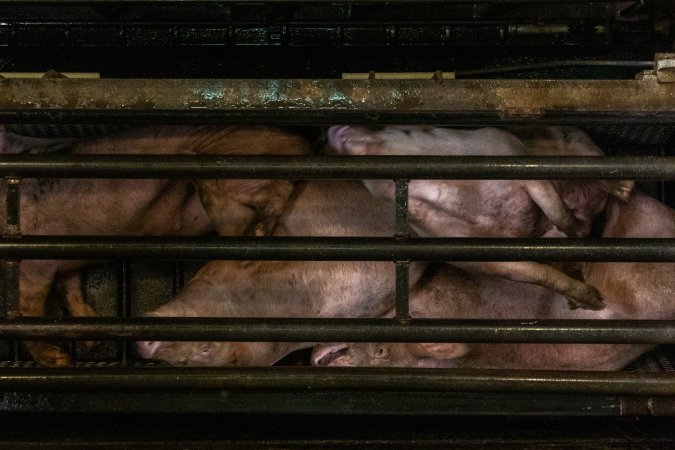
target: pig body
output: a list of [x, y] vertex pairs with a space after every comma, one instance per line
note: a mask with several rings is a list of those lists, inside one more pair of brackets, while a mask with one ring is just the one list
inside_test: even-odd
[[[594, 217], [604, 209], [609, 193], [623, 200], [628, 198], [634, 184], [630, 181], [526, 180], [412, 180], [409, 185], [409, 208], [411, 229], [420, 236], [487, 237], [544, 237], [583, 236], [588, 234]], [[330, 144], [340, 154], [365, 155], [489, 155], [499, 156], [544, 155], [602, 156], [602, 152], [583, 131], [569, 127], [518, 127], [513, 129], [523, 140], [503, 130], [492, 128], [473, 130], [453, 130], [444, 128], [415, 126], [399, 127], [392, 126], [377, 130], [347, 126], [331, 127], [328, 133]], [[572, 307], [600, 309], [603, 301], [595, 288], [571, 278], [549, 266], [532, 262], [482, 262], [478, 263], [452, 263], [462, 268], [502, 276], [509, 279], [543, 285], [566, 296]], [[389, 199], [394, 198], [394, 184], [386, 180], [365, 180], [365, 186], [378, 197]]]
[[[598, 288], [603, 295], [607, 306], [601, 311], [578, 310], [569, 312], [558, 300], [559, 295], [538, 286], [517, 283], [490, 276], [467, 273], [447, 265], [422, 281], [411, 290], [411, 316], [419, 318], [507, 319], [524, 320], [567, 319], [675, 319], [675, 307], [671, 304], [675, 294], [675, 263], [592, 263], [584, 265], [584, 279]], [[490, 368], [509, 369], [599, 370], [613, 370], [622, 368], [651, 347], [644, 345], [614, 344], [446, 344], [395, 343], [373, 344], [323, 344], [315, 348], [312, 359], [315, 365]], [[611, 201], [603, 236], [616, 238], [675, 237], [675, 211], [647, 196], [637, 192], [627, 204]]]
[[[343, 262], [211, 261], [204, 266], [176, 297], [148, 315], [175, 317], [352, 317], [379, 316], [392, 307], [394, 300], [395, 270], [391, 262]], [[274, 234], [284, 236], [391, 236], [394, 232], [394, 205], [375, 198], [358, 182], [333, 181], [329, 182], [308, 182], [298, 187], [296, 197], [291, 201]], [[271, 365], [295, 349], [311, 347], [312, 343], [176, 342], [139, 342], [137, 348], [142, 357], [163, 360], [175, 365], [205, 366], [254, 365]], [[414, 284], [421, 274], [423, 263], [411, 264], [410, 282]]]
[[[149, 179], [26, 179], [21, 182], [20, 230], [25, 235], [195, 235], [215, 230], [224, 235], [265, 234], [271, 232], [293, 189], [293, 183], [283, 180], [200, 180], [196, 181]], [[258, 153], [291, 154], [310, 153], [309, 145], [299, 136], [266, 127], [183, 126], [154, 126], [127, 130], [110, 136], [73, 143], [68, 153], [85, 155], [124, 154], [161, 155], [170, 154], [253, 154]], [[20, 266], [20, 313], [24, 316], [41, 316], [45, 314], [45, 302], [52, 282], [57, 275], [64, 278], [66, 303], [71, 313], [78, 315], [94, 315], [94, 311], [84, 303], [76, 271], [91, 261], [45, 260], [24, 260]], [[3, 153], [40, 153], [64, 150], [64, 141], [23, 138], [5, 132]], [[36, 361], [43, 366], [61, 366], [69, 364], [68, 355], [56, 346], [40, 342], [27, 342], [27, 347]], [[0, 214], [0, 228], [5, 231], [5, 207]], [[0, 185], [0, 197], [4, 202], [6, 186], [4, 182]]]

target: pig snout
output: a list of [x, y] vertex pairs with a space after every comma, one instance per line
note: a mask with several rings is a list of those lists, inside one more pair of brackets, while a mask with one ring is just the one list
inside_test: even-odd
[[314, 348], [311, 357], [311, 364], [314, 366], [350, 366], [350, 364], [346, 354], [349, 348], [349, 344], [345, 343], [339, 343], [341, 344], [321, 345]]

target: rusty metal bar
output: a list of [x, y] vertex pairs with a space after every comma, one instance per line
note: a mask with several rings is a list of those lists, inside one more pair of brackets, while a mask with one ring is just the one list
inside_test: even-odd
[[100, 391], [104, 390], [129, 391], [170, 390], [186, 391], [219, 390], [341, 390], [386, 391], [485, 392], [558, 393], [625, 395], [675, 395], [675, 377], [669, 373], [526, 371], [512, 371], [449, 369], [426, 369], [320, 368], [275, 367], [271, 368], [180, 368], [130, 369], [18, 369], [0, 372], [0, 391]]
[[81, 259], [88, 260], [136, 258], [156, 259], [223, 260], [301, 260], [324, 261], [336, 260], [373, 261], [527, 261], [597, 261], [620, 262], [634, 261], [675, 262], [675, 238], [601, 238], [552, 238], [548, 239], [522, 238], [418, 238], [401, 241], [394, 237], [210, 237], [146, 237], [42, 236], [24, 236], [19, 240], [0, 238], [0, 259]]
[[675, 344], [675, 321], [660, 320], [496, 320], [440, 319], [412, 319], [404, 323], [390, 319], [265, 318], [147, 318], [143, 317], [119, 318], [29, 318], [0, 321], [0, 339], [51, 339], [84, 340], [93, 339], [116, 340], [213, 341], [270, 342], [274, 341], [289, 342], [488, 342], [511, 343], [592, 343]]
[[40, 122], [83, 123], [151, 123], [155, 122], [301, 124], [313, 125], [343, 123], [417, 123], [455, 125], [471, 124], [538, 123], [583, 123], [670, 124], [675, 120], [675, 85], [651, 80], [461, 80], [446, 81], [428, 80], [191, 79], [49, 79], [45, 80], [7, 79], [0, 81], [0, 121], [7, 123]]
[[[20, 289], [19, 284], [20, 272], [19, 260], [14, 258], [8, 259], [4, 261], [5, 283], [4, 301], [0, 302], [2, 309], [2, 316], [7, 317], [17, 317], [19, 314], [19, 305]], [[21, 237], [20, 226], [20, 187], [21, 177], [9, 176], [6, 179], [6, 216], [5, 233], [3, 237], [10, 240], [19, 238]]]
[[58, 178], [211, 178], [338, 179], [567, 179], [572, 178], [658, 180], [675, 180], [675, 156], [610, 156], [588, 157], [564, 156], [560, 157], [526, 156], [370, 156], [366, 158], [358, 156], [325, 157], [309, 156], [193, 156], [171, 155], [157, 156], [135, 155], [0, 155], [0, 175], [33, 178], [51, 177]]
[[409, 202], [408, 189], [409, 181], [406, 179], [395, 179], [395, 237], [402, 239], [406, 239], [410, 236], [408, 219], [408, 200]]

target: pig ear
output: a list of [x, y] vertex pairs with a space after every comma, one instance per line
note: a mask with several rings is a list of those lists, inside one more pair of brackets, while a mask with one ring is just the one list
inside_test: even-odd
[[312, 366], [327, 366], [334, 357], [349, 348], [349, 345], [346, 343], [331, 343], [327, 344], [322, 344], [315, 346], [312, 352], [311, 357], [311, 362]]
[[408, 344], [408, 349], [414, 356], [421, 357], [427, 357], [439, 360], [445, 360], [459, 358], [467, 354], [470, 349], [468, 345], [463, 343], [415, 343], [413, 344]]

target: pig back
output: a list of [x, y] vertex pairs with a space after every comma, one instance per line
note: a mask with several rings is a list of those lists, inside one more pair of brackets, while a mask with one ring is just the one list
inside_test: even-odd
[[294, 196], [281, 219], [274, 235], [313, 236], [392, 236], [394, 232], [394, 206], [392, 202], [374, 197], [360, 181], [309, 181], [299, 185]]
[[[612, 306], [617, 318], [666, 320], [675, 318], [675, 309], [672, 305], [672, 300], [675, 296], [675, 263], [635, 262], [604, 262], [589, 264], [585, 278], [588, 283], [592, 284], [601, 291], [607, 304]], [[610, 238], [675, 238], [675, 210], [660, 202], [639, 192], [635, 192], [627, 204], [611, 199], [607, 211], [607, 220], [603, 232], [603, 237]]]

